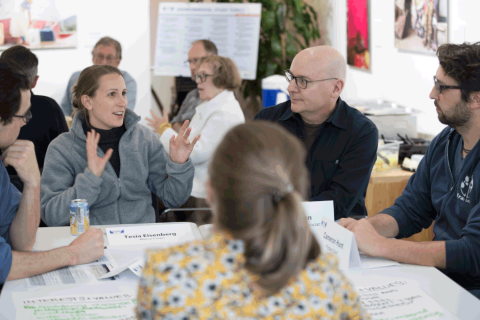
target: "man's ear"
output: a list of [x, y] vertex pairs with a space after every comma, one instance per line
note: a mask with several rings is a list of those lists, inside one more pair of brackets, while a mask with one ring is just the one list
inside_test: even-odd
[[470, 96], [471, 103], [470, 104], [472, 109], [480, 109], [480, 92], [472, 92]]
[[88, 95], [84, 95], [81, 97], [81, 101], [85, 108], [90, 111], [93, 109], [91, 100], [89, 96]]
[[39, 78], [38, 74], [37, 77], [36, 75], [32, 84], [31, 89], [35, 88], [38, 80]]
[[337, 79], [335, 82], [332, 94], [332, 98], [338, 98], [343, 90], [344, 86], [344, 80], [340, 79]]

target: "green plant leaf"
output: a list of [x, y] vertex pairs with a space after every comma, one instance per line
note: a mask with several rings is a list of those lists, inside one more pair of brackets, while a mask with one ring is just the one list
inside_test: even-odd
[[279, 4], [277, 9], [276, 12], [277, 19], [280, 30], [282, 31], [285, 29], [284, 16], [284, 8], [283, 4]]
[[278, 64], [276, 63], [267, 63], [266, 74], [266, 76], [270, 76], [275, 74], [276, 72], [276, 68], [277, 70]]
[[272, 35], [271, 47], [272, 49], [273, 55], [279, 58], [281, 58], [282, 57], [282, 53], [281, 42], [277, 35]]
[[305, 4], [305, 6], [310, 12], [313, 16], [313, 19], [316, 23], [318, 20], [317, 14], [315, 10], [312, 6], [311, 6], [307, 4]]
[[298, 13], [302, 12], [303, 0], [293, 0], [294, 6], [297, 12]]
[[270, 11], [266, 12], [264, 12], [266, 11], [262, 12], [262, 18], [261, 25], [264, 31], [269, 32], [267, 31], [273, 28], [275, 24], [275, 13]]
[[299, 15], [297, 15], [294, 20], [295, 24], [295, 25], [297, 28], [298, 29], [304, 28], [304, 24], [305, 25], [303, 20], [301, 16]]
[[289, 42], [286, 47], [286, 51], [287, 57], [292, 57], [292, 58], [297, 54], [297, 50], [293, 42]]

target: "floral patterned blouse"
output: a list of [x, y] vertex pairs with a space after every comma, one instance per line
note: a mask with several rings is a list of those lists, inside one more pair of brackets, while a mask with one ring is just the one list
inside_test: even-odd
[[145, 264], [140, 282], [138, 296], [138, 305], [136, 311], [138, 319], [177, 319], [181, 320], [196, 319], [220, 319], [239, 320], [267, 319], [271, 320], [292, 319], [370, 319], [370, 315], [362, 308], [360, 299], [346, 277], [339, 271], [337, 259], [331, 254], [323, 255], [308, 264], [306, 268], [285, 287], [275, 295], [263, 299], [259, 290], [252, 290], [250, 285], [255, 277], [244, 268], [243, 241], [229, 238], [223, 234], [215, 233], [210, 239], [186, 244], [161, 250], [147, 250]]

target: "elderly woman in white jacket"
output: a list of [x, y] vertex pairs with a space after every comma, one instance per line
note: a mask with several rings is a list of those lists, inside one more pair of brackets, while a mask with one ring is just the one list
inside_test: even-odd
[[[206, 199], [205, 185], [208, 175], [207, 171], [209, 162], [215, 149], [229, 129], [237, 125], [245, 122], [244, 114], [232, 91], [242, 83], [237, 67], [231, 59], [218, 56], [209, 56], [202, 59], [195, 78], [197, 83], [200, 97], [204, 102], [197, 106], [194, 116], [188, 126], [192, 129], [191, 136], [201, 135], [189, 157], [193, 163], [195, 170], [193, 185], [191, 196], [197, 199]], [[167, 113], [163, 112], [165, 116], [152, 119], [146, 119], [155, 132], [160, 135], [160, 139], [167, 150], [170, 138], [176, 134], [168, 120]]]

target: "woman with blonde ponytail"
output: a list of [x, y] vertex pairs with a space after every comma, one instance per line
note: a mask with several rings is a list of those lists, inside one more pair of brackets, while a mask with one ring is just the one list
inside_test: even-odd
[[146, 262], [140, 282], [137, 313], [138, 319], [154, 319], [169, 315], [173, 318], [196, 319], [369, 319], [349, 281], [339, 270], [336, 258], [330, 254], [322, 255], [317, 241], [310, 230], [300, 202], [307, 196], [308, 184], [307, 170], [304, 164], [306, 153], [302, 144], [292, 135], [276, 124], [264, 122], [256, 122], [237, 126], [228, 132], [216, 150], [209, 166], [209, 179], [206, 184], [207, 200], [213, 211], [214, 232], [210, 238], [202, 242], [195, 242], [163, 250], [149, 250], [146, 254]]

